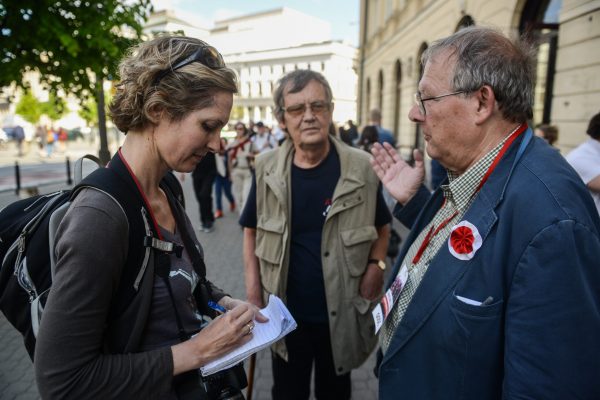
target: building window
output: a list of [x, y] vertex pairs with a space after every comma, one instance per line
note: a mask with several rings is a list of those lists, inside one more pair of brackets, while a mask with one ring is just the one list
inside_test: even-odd
[[553, 94], [554, 78], [556, 67], [556, 57], [558, 46], [559, 24], [559, 15], [562, 5], [562, 0], [552, 0], [543, 2], [528, 0], [523, 9], [520, 24], [520, 33], [528, 40], [532, 42], [537, 50], [536, 59], [536, 79], [534, 92], [533, 117], [533, 123], [551, 123], [551, 113]]
[[366, 115], [371, 109], [371, 85], [370, 78], [367, 78], [366, 85], [366, 103], [365, 101], [366, 107]]
[[388, 20], [392, 14], [393, 12], [393, 6], [394, 0], [385, 0], [385, 20]]
[[400, 137], [400, 117], [402, 113], [401, 106], [402, 94], [401, 90], [402, 78], [402, 66], [400, 60], [396, 60], [395, 67], [395, 77], [394, 104], [395, 104], [394, 111], [394, 134], [396, 137]]
[[383, 101], [384, 81], [383, 70], [379, 70], [378, 81], [377, 106], [381, 111], [383, 108]]
[[463, 16], [457, 25], [456, 30], [454, 31], [459, 31], [459, 30], [470, 26], [474, 26], [475, 24], [475, 22], [473, 18], [469, 15], [464, 15], [466, 16]]

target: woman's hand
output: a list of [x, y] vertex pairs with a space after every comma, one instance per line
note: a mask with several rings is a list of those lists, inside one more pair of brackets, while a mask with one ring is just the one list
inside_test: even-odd
[[249, 305], [254, 312], [254, 319], [258, 322], [263, 323], [269, 321], [264, 315], [260, 313], [259, 307], [249, 302], [244, 301], [239, 299], [234, 299], [228, 296], [224, 296], [219, 302], [219, 304], [228, 310], [230, 310], [238, 306], [243, 305]]
[[260, 313], [257, 307], [243, 301], [227, 297], [228, 300], [218, 302], [230, 311], [216, 318], [196, 335], [188, 341], [172, 346], [172, 350], [174, 366], [174, 376], [189, 370], [198, 368], [240, 346], [251, 340], [255, 322], [263, 323], [269, 320]]

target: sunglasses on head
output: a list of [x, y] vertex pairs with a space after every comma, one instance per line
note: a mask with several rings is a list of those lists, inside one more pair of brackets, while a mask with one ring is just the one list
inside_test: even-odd
[[167, 75], [194, 62], [198, 62], [212, 69], [218, 69], [225, 66], [222, 56], [214, 47], [206, 45], [208, 46], [202, 46], [189, 56], [168, 69], [161, 71], [156, 77], [154, 81], [155, 86]]

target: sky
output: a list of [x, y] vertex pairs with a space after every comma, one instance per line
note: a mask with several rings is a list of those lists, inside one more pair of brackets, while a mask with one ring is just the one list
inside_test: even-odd
[[213, 21], [284, 7], [291, 8], [313, 16], [318, 17], [331, 23], [333, 40], [345, 40], [354, 46], [358, 46], [359, 17], [359, 0], [289, 0], [285, 1], [277, 0], [152, 0], [155, 10], [170, 9], [175, 11], [177, 15], [190, 22], [195, 23], [205, 28], [213, 27]]

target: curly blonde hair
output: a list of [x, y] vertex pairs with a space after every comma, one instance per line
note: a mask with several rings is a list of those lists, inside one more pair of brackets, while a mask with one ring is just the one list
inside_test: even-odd
[[181, 36], [165, 35], [140, 44], [130, 49], [119, 65], [120, 81], [116, 87], [116, 93], [109, 107], [112, 120], [119, 130], [126, 133], [132, 130], [140, 130], [158, 123], [157, 116], [164, 112], [172, 121], [181, 120], [194, 110], [205, 108], [214, 103], [214, 93], [222, 91], [237, 93], [237, 79], [234, 71], [226, 66], [211, 68], [200, 62], [192, 62], [173, 71], [173, 66], [207, 44], [199, 39]]

